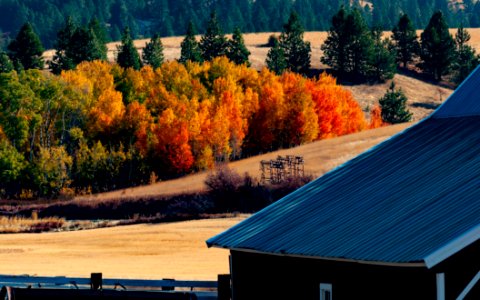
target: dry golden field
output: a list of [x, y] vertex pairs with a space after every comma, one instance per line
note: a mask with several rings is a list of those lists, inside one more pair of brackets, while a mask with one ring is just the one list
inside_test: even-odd
[[247, 217], [243, 215], [234, 218], [222, 219], [210, 219], [164, 224], [151, 224], [137, 225], [79, 231], [35, 234], [20, 234], [0, 235], [0, 262], [2, 274], [21, 275], [89, 277], [91, 272], [103, 272], [104, 278], [158, 279], [171, 278], [189, 280], [216, 280], [217, 274], [229, 273], [228, 251], [214, 248], [210, 249], [206, 248], [205, 240], [225, 230]]

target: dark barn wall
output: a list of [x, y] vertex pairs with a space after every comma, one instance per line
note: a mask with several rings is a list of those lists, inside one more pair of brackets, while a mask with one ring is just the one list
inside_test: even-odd
[[[433, 268], [432, 272], [445, 272], [446, 299], [456, 299], [463, 290], [480, 270], [480, 241], [477, 241], [460, 252], [454, 255], [444, 262]], [[466, 297], [465, 300], [474, 299], [480, 299], [480, 283], [477, 284]]]
[[275, 299], [319, 299], [319, 283], [332, 283], [333, 300], [372, 299], [410, 300], [419, 299], [425, 300], [436, 299], [436, 279], [435, 274], [425, 268], [409, 267], [396, 267], [380, 266], [302, 258], [297, 258], [242, 252], [232, 251], [232, 275], [234, 300]]

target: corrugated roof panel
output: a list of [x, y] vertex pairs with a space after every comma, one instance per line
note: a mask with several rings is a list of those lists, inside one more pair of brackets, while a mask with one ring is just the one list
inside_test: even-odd
[[438, 118], [466, 116], [480, 115], [480, 64], [461, 85], [457, 89], [431, 117]]
[[342, 258], [366, 261], [399, 263], [418, 262], [470, 229], [480, 224], [480, 116], [459, 118], [430, 118], [352, 160], [284, 198], [223, 233], [206, 241], [210, 245], [239, 249], [251, 249], [263, 252], [330, 258]]

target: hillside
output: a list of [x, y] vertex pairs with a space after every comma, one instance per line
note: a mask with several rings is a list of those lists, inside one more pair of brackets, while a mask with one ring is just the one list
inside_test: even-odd
[[[381, 129], [314, 143], [288, 150], [277, 152], [232, 163], [231, 166], [241, 173], [248, 172], [254, 176], [259, 176], [258, 165], [260, 160], [273, 158], [279, 155], [293, 154], [305, 156], [307, 163], [307, 171], [319, 176], [335, 166], [343, 162], [404, 128], [405, 124]], [[413, 114], [413, 122], [418, 121], [426, 117], [435, 109], [451, 94], [452, 90], [402, 74], [397, 74], [394, 79], [398, 87], [402, 88], [409, 99], [408, 104], [410, 110]], [[203, 182], [207, 173], [202, 173], [158, 183], [153, 185], [127, 189], [91, 196], [76, 198], [79, 199], [113, 199], [117, 198], [175, 194], [187, 191], [198, 191], [204, 188]], [[346, 85], [346, 89], [350, 89], [364, 111], [368, 116], [369, 109], [378, 103], [378, 99], [383, 95], [388, 87], [389, 83], [371, 85], [367, 84], [359, 85]], [[266, 55], [269, 48], [263, 47], [271, 33], [261, 33], [257, 34], [244, 34], [245, 42], [251, 52], [250, 60], [254, 68], [259, 69], [263, 68]], [[312, 68], [321, 69], [325, 67], [320, 62], [321, 51], [320, 47], [327, 35], [323, 32], [307, 32], [304, 38], [312, 43]], [[171, 37], [162, 39], [165, 48], [164, 52], [167, 60], [173, 60], [178, 58], [180, 54], [180, 43], [184, 37]], [[472, 36], [471, 45], [480, 50], [480, 29], [469, 29]], [[113, 60], [118, 43], [109, 43], [109, 58]], [[134, 43], [140, 51], [148, 40], [138, 40]], [[452, 34], [456, 30], [452, 29]]]
[[[248, 173], [254, 177], [260, 178], [259, 164], [261, 160], [268, 160], [273, 159], [280, 155], [299, 155], [304, 157], [305, 161], [305, 172], [316, 177], [320, 176], [337, 166], [410, 126], [411, 122], [362, 132], [331, 139], [323, 140], [289, 149], [281, 150], [266, 154], [253, 157], [230, 163], [229, 166], [240, 174]], [[209, 172], [204, 172], [183, 177], [178, 179], [165, 181], [150, 185], [119, 190], [111, 192], [81, 197], [77, 197], [75, 201], [101, 201], [105, 200], [138, 197], [145, 197], [157, 195], [171, 195], [189, 192], [197, 192], [205, 189], [204, 181]]]
[[224, 32], [233, 32], [234, 27], [238, 26], [245, 32], [256, 32], [279, 31], [292, 9], [298, 12], [307, 30], [328, 30], [331, 18], [342, 4], [360, 9], [369, 25], [376, 25], [391, 30], [401, 12], [407, 13], [418, 28], [424, 28], [433, 12], [437, 10], [443, 10], [451, 27], [457, 26], [461, 23], [467, 27], [480, 27], [480, 5], [478, 1], [434, 0], [373, 0], [369, 1], [359, 0], [255, 0], [239, 0], [235, 1], [223, 0], [190, 0], [186, 1], [164, 0], [104, 0], [64, 1], [46, 0], [41, 2], [28, 0], [0, 0], [0, 36], [8, 39], [14, 36], [23, 23], [30, 21], [38, 33], [44, 45], [48, 48], [53, 47], [56, 37], [56, 33], [64, 22], [67, 16], [71, 16], [76, 22], [84, 24], [96, 17], [104, 26], [107, 38], [117, 41], [124, 27], [128, 26], [137, 37], [150, 36], [156, 32], [163, 36], [184, 35], [187, 22], [192, 20], [199, 32], [204, 32], [206, 22], [214, 9], [218, 12]]

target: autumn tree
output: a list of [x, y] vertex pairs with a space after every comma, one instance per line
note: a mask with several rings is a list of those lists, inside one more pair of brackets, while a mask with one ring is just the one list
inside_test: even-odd
[[14, 147], [20, 151], [27, 151], [30, 149], [29, 140], [31, 137], [30, 132], [39, 125], [41, 117], [38, 111], [42, 109], [42, 104], [30, 88], [24, 85], [16, 72], [0, 73], [0, 125], [3, 133]]
[[381, 109], [379, 105], [376, 105], [371, 109], [370, 114], [370, 120], [369, 129], [373, 129], [381, 127], [385, 125], [385, 124], [382, 118], [382, 114]]
[[404, 68], [406, 68], [408, 64], [412, 62], [416, 55], [418, 54], [420, 47], [416, 33], [415, 27], [410, 19], [407, 14], [403, 14], [400, 18], [398, 22], [395, 26], [392, 31], [392, 40], [393, 38], [396, 54], [396, 60], [398, 63], [402, 63]]
[[42, 57], [44, 49], [37, 34], [34, 32], [33, 28], [30, 23], [25, 23], [22, 27], [14, 40], [8, 45], [9, 55], [12, 60], [18, 64], [21, 68], [26, 69], [43, 69], [44, 65], [43, 57]]
[[273, 47], [268, 51], [265, 63], [266, 63], [268, 69], [274, 72], [278, 75], [282, 74], [288, 67], [288, 66], [283, 48], [280, 46], [279, 42], [276, 38], [273, 43], [274, 43]]
[[121, 67], [126, 68], [132, 68], [136, 70], [140, 69], [142, 65], [138, 52], [133, 43], [133, 40], [130, 33], [130, 28], [126, 27], [123, 32], [121, 44], [117, 48], [118, 52], [117, 57], [117, 62]]
[[155, 69], [159, 67], [160, 67], [164, 60], [163, 47], [163, 45], [160, 36], [156, 34], [154, 34], [154, 35], [151, 39], [145, 46], [143, 50], [142, 58], [144, 63], [151, 66]]
[[311, 48], [310, 43], [303, 40], [304, 30], [297, 12], [292, 12], [287, 22], [283, 27], [283, 31], [279, 38], [279, 42], [280, 46], [283, 50], [287, 64], [287, 68], [294, 72], [305, 74], [307, 73], [310, 67]]
[[421, 54], [420, 52], [421, 61], [420, 66], [424, 72], [428, 73], [437, 81], [441, 80], [442, 75], [444, 75], [448, 73], [453, 62], [455, 53], [455, 43], [449, 32], [447, 23], [443, 14], [441, 11], [437, 11], [431, 18], [427, 26], [421, 35]]
[[21, 72], [0, 73], [0, 194], [13, 198], [23, 189], [32, 190], [34, 196], [49, 197], [74, 190], [81, 192], [99, 192], [147, 182], [152, 171], [161, 178], [169, 178], [199, 170], [212, 168], [217, 163], [240, 158], [244, 156], [358, 131], [367, 127], [362, 111], [350, 92], [337, 85], [333, 77], [323, 74], [318, 78], [306, 78], [299, 74], [287, 71], [279, 76], [265, 68], [260, 72], [232, 62], [226, 57], [219, 57], [205, 63], [168, 61], [155, 70], [150, 65], [137, 70], [99, 60], [79, 63], [74, 70], [63, 71], [59, 76], [37, 70], [29, 70]]
[[18, 152], [16, 148], [11, 145], [7, 140], [0, 138], [0, 197], [11, 196], [13, 195], [21, 189], [21, 185], [25, 170], [28, 164], [22, 154]]
[[199, 47], [202, 52], [202, 56], [203, 60], [207, 61], [211, 60], [216, 57], [226, 55], [228, 43], [226, 38], [224, 35], [220, 25], [218, 21], [216, 12], [213, 11], [207, 24], [205, 33], [202, 37], [200, 41]]
[[233, 62], [239, 65], [244, 63], [248, 66], [250, 66], [250, 63], [248, 59], [250, 52], [246, 47], [243, 38], [242, 33], [238, 27], [236, 27], [232, 35], [232, 39], [228, 41], [227, 57]]
[[201, 50], [197, 41], [195, 37], [195, 30], [193, 22], [190, 21], [187, 28], [187, 32], [185, 37], [181, 44], [181, 54], [179, 62], [184, 63], [188, 61], [195, 62], [202, 62], [203, 60]]
[[38, 190], [39, 196], [56, 196], [61, 192], [63, 188], [68, 187], [71, 183], [69, 175], [70, 169], [72, 165], [72, 159], [63, 147], [54, 147], [50, 148], [41, 148], [38, 155], [34, 161], [32, 173], [33, 181]]
[[401, 89], [395, 89], [395, 84], [393, 80], [390, 86], [386, 93], [379, 101], [381, 108], [381, 115], [384, 122], [392, 124], [407, 122], [411, 120], [412, 114], [408, 111], [407, 104], [407, 98]]

